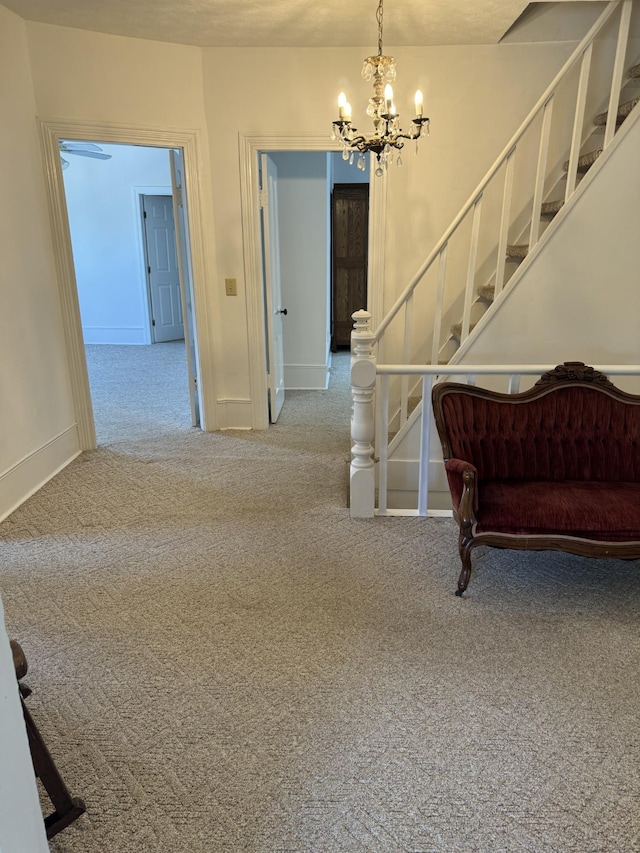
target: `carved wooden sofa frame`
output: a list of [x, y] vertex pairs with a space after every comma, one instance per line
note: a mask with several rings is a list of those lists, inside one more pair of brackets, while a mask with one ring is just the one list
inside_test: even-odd
[[10, 643], [15, 671], [19, 686], [19, 691], [31, 756], [35, 774], [40, 781], [55, 810], [44, 818], [46, 836], [49, 840], [87, 811], [83, 799], [71, 796], [67, 787], [24, 701], [32, 692], [21, 680], [27, 674], [28, 664], [21, 645], [12, 639]]
[[471, 579], [471, 549], [481, 545], [510, 549], [567, 551], [578, 555], [627, 559], [640, 558], [640, 397], [618, 389], [603, 374], [579, 362], [567, 362], [542, 376], [532, 388], [519, 394], [506, 394], [453, 382], [435, 384], [432, 394], [434, 415], [441, 442], [455, 519], [459, 526], [459, 551], [462, 564], [456, 595], [462, 595]]

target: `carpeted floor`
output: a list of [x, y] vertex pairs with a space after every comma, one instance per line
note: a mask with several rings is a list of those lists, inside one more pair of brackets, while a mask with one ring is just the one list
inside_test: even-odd
[[346, 508], [349, 443], [348, 356], [338, 355], [328, 392], [290, 392], [279, 423], [265, 433], [206, 434], [190, 428], [183, 349], [173, 344], [141, 348], [89, 347], [88, 352], [100, 447], [77, 460], [0, 525], [0, 582], [10, 635], [20, 640], [29, 660], [30, 707], [74, 795], [85, 798], [89, 812], [50, 843], [53, 853], [290, 853], [495, 853], [636, 853], [640, 849], [638, 685], [640, 589], [639, 562], [591, 560], [560, 554], [481, 551], [467, 598], [453, 596], [459, 568], [453, 521], [408, 518], [351, 520]]

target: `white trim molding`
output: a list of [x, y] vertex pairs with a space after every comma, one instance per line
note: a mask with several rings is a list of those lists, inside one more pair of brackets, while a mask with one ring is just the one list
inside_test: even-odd
[[54, 252], [73, 401], [81, 451], [96, 448], [96, 435], [92, 409], [65, 196], [58, 145], [58, 139], [66, 139], [167, 148], [180, 148], [184, 150], [185, 178], [189, 213], [194, 295], [194, 307], [201, 418], [203, 430], [213, 431], [218, 428], [214, 383], [214, 356], [211, 331], [208, 322], [206, 294], [207, 268], [204, 235], [201, 182], [203, 141], [199, 130], [172, 130], [55, 118], [40, 118], [38, 122], [52, 228]]
[[227, 430], [251, 430], [255, 427], [252, 420], [253, 412], [252, 400], [244, 398], [220, 398], [217, 400], [218, 408], [218, 414], [219, 424], [218, 428], [222, 431]]
[[[323, 135], [314, 134], [300, 135], [283, 134], [239, 133], [239, 146], [243, 244], [248, 327], [251, 396], [253, 403], [253, 424], [256, 429], [268, 429], [267, 381], [263, 277], [260, 221], [258, 155], [263, 152], [306, 151], [327, 152], [340, 150], [340, 146]], [[369, 290], [368, 301], [373, 307], [376, 316], [381, 316], [384, 261], [384, 232], [386, 197], [386, 177], [371, 179], [369, 214]]]
[[0, 475], [0, 494], [2, 498], [0, 505], [0, 522], [7, 517], [46, 483], [55, 476], [81, 453], [77, 428], [74, 424], [28, 455]]
[[284, 364], [285, 386], [285, 390], [327, 390], [330, 376], [330, 365], [326, 364], [320, 364], [316, 365], [310, 364]]

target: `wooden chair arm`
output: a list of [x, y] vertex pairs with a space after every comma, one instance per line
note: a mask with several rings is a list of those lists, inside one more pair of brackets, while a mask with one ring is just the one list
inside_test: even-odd
[[[460, 511], [462, 501], [465, 497], [465, 493], [469, 492], [470, 501], [469, 506], [475, 521], [475, 515], [478, 510], [477, 480], [478, 474], [477, 470], [473, 464], [463, 460], [452, 458], [445, 461], [445, 468], [454, 506], [457, 511]], [[468, 471], [473, 477], [469, 480], [464, 476]]]

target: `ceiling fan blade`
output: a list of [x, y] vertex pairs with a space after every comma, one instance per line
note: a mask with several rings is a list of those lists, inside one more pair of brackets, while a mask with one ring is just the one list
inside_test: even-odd
[[97, 152], [102, 152], [102, 148], [94, 143], [86, 142], [66, 142], [60, 139], [59, 145], [61, 150], [68, 152], [77, 151], [85, 151], [89, 150]]
[[111, 159], [112, 155], [105, 154], [92, 151], [78, 150], [65, 151], [65, 153], [69, 155], [73, 155], [82, 156], [95, 159], [106, 160]]

